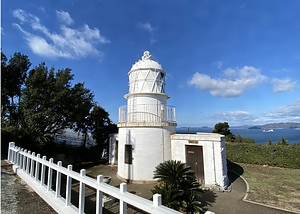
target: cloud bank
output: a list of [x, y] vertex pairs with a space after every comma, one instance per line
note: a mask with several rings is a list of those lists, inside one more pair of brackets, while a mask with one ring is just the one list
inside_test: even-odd
[[237, 97], [249, 90], [260, 84], [268, 78], [260, 73], [260, 70], [251, 66], [245, 66], [239, 70], [239, 68], [235, 69], [229, 68], [222, 72], [226, 78], [220, 79], [213, 78], [205, 74], [198, 73], [198, 72], [194, 74], [192, 78], [188, 82], [188, 84], [194, 86], [199, 89], [205, 91], [209, 91], [212, 96], [221, 97]]
[[86, 24], [78, 28], [71, 28], [69, 26], [75, 23], [68, 12], [62, 11], [56, 11], [57, 18], [61, 24], [59, 28], [60, 32], [51, 32], [47, 27], [43, 25], [38, 17], [21, 9], [17, 9], [13, 11], [13, 16], [18, 19], [18, 23], [13, 23], [13, 25], [22, 32], [29, 47], [35, 54], [45, 57], [56, 58], [64, 58], [75, 59], [88, 56], [100, 58], [104, 55], [97, 47], [97, 45], [109, 43], [110, 41], [100, 34], [100, 30], [97, 28], [91, 28]]

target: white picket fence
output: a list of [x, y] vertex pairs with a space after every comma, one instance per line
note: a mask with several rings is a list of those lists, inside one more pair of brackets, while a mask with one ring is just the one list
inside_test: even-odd
[[[66, 168], [62, 166], [62, 162], [58, 160], [57, 164], [53, 164], [53, 159], [46, 160], [46, 156], [40, 157], [40, 154], [35, 155], [35, 153], [16, 146], [14, 142], [9, 143], [8, 156], [8, 160], [13, 164], [13, 168], [17, 175], [19, 176], [57, 212], [60, 213], [84, 213], [85, 207], [85, 187], [86, 185], [96, 190], [96, 214], [101, 214], [103, 211], [102, 202], [104, 194], [119, 200], [119, 214], [127, 214], [127, 204], [149, 213], [162, 214], [181, 213], [166, 207], [161, 204], [161, 195], [157, 194], [153, 195], [153, 201], [151, 201], [127, 192], [127, 184], [122, 182], [119, 189], [103, 182], [103, 175], [98, 175], [96, 179], [86, 176], [86, 172], [85, 169], [80, 170], [80, 174], [72, 170], [72, 165], [70, 165]], [[71, 204], [71, 195], [72, 179], [79, 181], [79, 206], [77, 207]], [[60, 195], [61, 191], [61, 177], [63, 174], [67, 177], [65, 198]], [[52, 189], [52, 178], [55, 170], [56, 180], [55, 190]], [[47, 173], [47, 183], [45, 183], [45, 177]]]

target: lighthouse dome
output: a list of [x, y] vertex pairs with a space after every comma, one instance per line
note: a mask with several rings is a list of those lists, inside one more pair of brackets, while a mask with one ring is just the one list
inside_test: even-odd
[[145, 51], [141, 59], [133, 65], [130, 71], [142, 69], [154, 69], [163, 70], [161, 65], [157, 62], [153, 60], [152, 61], [152, 57], [149, 52], [150, 51]]

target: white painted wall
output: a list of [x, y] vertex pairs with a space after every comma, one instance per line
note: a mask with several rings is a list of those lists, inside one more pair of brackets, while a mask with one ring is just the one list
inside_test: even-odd
[[[124, 179], [128, 179], [134, 182], [153, 181], [153, 172], [158, 164], [166, 160], [170, 160], [171, 156], [170, 134], [175, 133], [175, 126], [171, 126], [167, 127], [143, 127], [119, 128], [119, 133], [118, 137], [119, 141], [118, 150], [118, 176]], [[125, 144], [131, 144], [133, 148], [132, 155], [133, 159], [131, 164], [125, 164]]]
[[[196, 134], [175, 134], [171, 135], [171, 158], [174, 160], [179, 160], [184, 163], [186, 162], [185, 145], [197, 145], [203, 147], [203, 152], [204, 172], [205, 186], [213, 186], [217, 185], [224, 188], [228, 185], [227, 168], [225, 146], [225, 140], [224, 136], [218, 134], [208, 133], [200, 133]], [[198, 144], [194, 144], [189, 143], [189, 140], [196, 141]]]

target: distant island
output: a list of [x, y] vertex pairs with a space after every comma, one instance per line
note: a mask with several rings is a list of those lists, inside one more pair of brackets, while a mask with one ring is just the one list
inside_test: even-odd
[[274, 123], [262, 125], [258, 125], [247, 128], [249, 129], [285, 129], [287, 128], [296, 129], [300, 128], [300, 123], [296, 123], [291, 122], [287, 123]]

